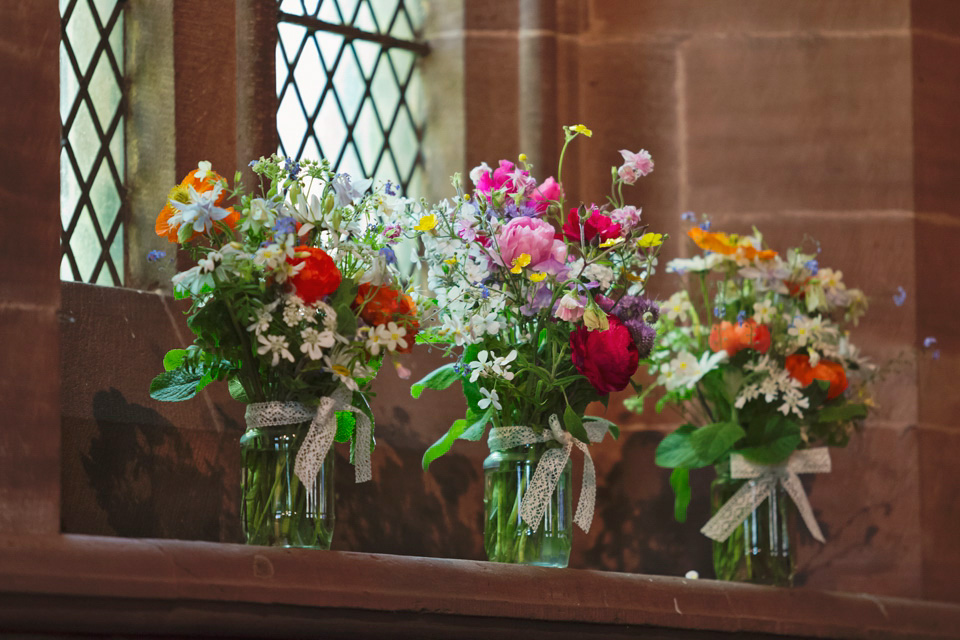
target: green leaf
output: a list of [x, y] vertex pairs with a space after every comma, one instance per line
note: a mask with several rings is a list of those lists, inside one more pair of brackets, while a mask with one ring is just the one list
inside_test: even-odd
[[826, 380], [819, 379], [815, 379], [814, 381], [822, 391], [827, 392], [830, 386], [830, 382]]
[[741, 449], [740, 453], [750, 460], [762, 464], [778, 464], [787, 458], [796, 448], [802, 439], [799, 426], [779, 415], [775, 415], [768, 419], [762, 431], [758, 434], [756, 429], [752, 427], [746, 442], [752, 446]]
[[563, 423], [568, 432], [582, 442], [589, 444], [589, 437], [583, 425], [581, 417], [567, 404], [563, 416]]
[[356, 334], [357, 330], [357, 321], [356, 317], [348, 304], [344, 302], [333, 308], [337, 315], [337, 332], [342, 335], [347, 336], [352, 336]]
[[420, 397], [424, 389], [442, 390], [447, 388], [462, 377], [454, 369], [457, 363], [450, 363], [439, 368], [433, 371], [411, 386], [411, 396], [416, 399]]
[[862, 404], [842, 404], [840, 405], [823, 407], [818, 415], [818, 422], [822, 423], [831, 422], [848, 422], [855, 419], [866, 418], [868, 411], [866, 405]]
[[728, 452], [735, 443], [747, 434], [737, 423], [727, 422], [710, 424], [700, 428], [693, 432], [690, 437], [690, 443], [700, 461], [706, 464], [711, 464]]
[[242, 384], [237, 377], [231, 377], [228, 382], [228, 389], [232, 398], [243, 403], [249, 403], [250, 401]]
[[204, 377], [205, 373], [194, 370], [181, 368], [175, 370], [162, 373], [155, 377], [150, 385], [150, 395], [154, 400], [174, 402], [186, 400], [195, 397], [198, 385]]
[[478, 384], [471, 382], [466, 378], [462, 379], [461, 387], [469, 409], [478, 414], [482, 413], [484, 410], [479, 407], [479, 403], [484, 397], [480, 392], [480, 388]]
[[699, 459], [690, 442], [690, 435], [697, 430], [693, 425], [685, 424], [666, 436], [657, 447], [655, 457], [655, 463], [659, 466], [668, 468], [685, 467], [696, 468], [704, 465], [699, 463]]
[[180, 367], [182, 364], [187, 354], [187, 350], [183, 349], [175, 349], [168, 351], [163, 360], [164, 371], [171, 371]]
[[493, 409], [491, 405], [473, 424], [468, 424], [467, 419], [459, 419], [455, 421], [444, 435], [432, 445], [428, 448], [423, 457], [422, 462], [424, 470], [427, 470], [432, 462], [449, 451], [454, 441], [470, 431], [472, 436], [479, 423], [484, 428], [492, 417]]
[[689, 469], [684, 467], [674, 468], [670, 476], [669, 481], [675, 495], [675, 520], [682, 523], [686, 521], [687, 513], [687, 509], [691, 499], [691, 489], [689, 481]]
[[478, 419], [477, 414], [468, 409], [467, 418], [468, 423], [472, 423], [463, 434], [459, 435], [459, 439], [471, 441], [477, 441], [481, 440], [485, 432], [490, 418], [492, 418], [492, 412], [487, 420]]

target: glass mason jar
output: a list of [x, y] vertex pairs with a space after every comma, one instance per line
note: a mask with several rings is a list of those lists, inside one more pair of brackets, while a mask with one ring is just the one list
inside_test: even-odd
[[550, 448], [548, 444], [542, 443], [492, 452], [483, 463], [485, 520], [484, 545], [489, 561], [564, 568], [568, 563], [573, 539], [572, 484], [572, 464], [569, 459], [561, 474], [539, 527], [535, 531], [526, 524], [519, 515], [520, 506], [541, 457]]
[[306, 488], [295, 474], [294, 469], [297, 452], [310, 427], [310, 421], [297, 424], [249, 429], [241, 439], [242, 488], [241, 515], [242, 526], [247, 544], [271, 546], [330, 549], [335, 521], [333, 484], [334, 452], [332, 446], [314, 481], [315, 504], [308, 504]]
[[[792, 586], [795, 570], [795, 551], [791, 542], [791, 533], [797, 517], [796, 508], [786, 491], [778, 482], [776, 487], [764, 501], [753, 511], [746, 518], [724, 542], [713, 542], [713, 563], [717, 579], [775, 586]], [[758, 489], [758, 482], [754, 479], [734, 479], [730, 477], [729, 461], [717, 466], [717, 476], [711, 486], [711, 499], [712, 513], [716, 513], [744, 484]]]

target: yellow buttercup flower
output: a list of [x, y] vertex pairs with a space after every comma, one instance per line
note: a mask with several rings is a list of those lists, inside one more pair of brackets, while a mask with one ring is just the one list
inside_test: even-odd
[[510, 272], [514, 274], [519, 274], [522, 272], [522, 268], [528, 266], [531, 261], [531, 256], [526, 253], [521, 253], [514, 261]]
[[437, 216], [434, 214], [430, 214], [420, 218], [419, 223], [413, 228], [418, 231], [432, 231], [438, 224]]
[[612, 238], [607, 240], [603, 242], [598, 246], [601, 248], [607, 248], [621, 243], [625, 240], [621, 237]]
[[583, 135], [587, 137], [592, 137], [592, 131], [583, 124], [577, 124], [570, 128], [575, 132], [579, 134]]
[[542, 282], [547, 276], [545, 273], [537, 272], [530, 275], [530, 280], [535, 283]]
[[653, 248], [662, 245], [663, 241], [663, 234], [647, 232], [637, 242], [638, 246], [642, 248]]
[[526, 163], [528, 158], [527, 157], [526, 153], [521, 153], [518, 158], [519, 162], [524, 163]]
[[453, 265], [457, 263], [457, 259], [456, 257], [452, 257], [444, 261], [445, 263], [449, 265]]

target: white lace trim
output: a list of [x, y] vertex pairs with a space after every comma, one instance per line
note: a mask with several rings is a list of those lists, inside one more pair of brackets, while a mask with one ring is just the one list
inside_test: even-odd
[[756, 479], [757, 483], [745, 483], [714, 515], [701, 530], [704, 535], [719, 542], [726, 540], [743, 522], [771, 493], [778, 483], [786, 490], [797, 507], [803, 520], [813, 537], [822, 543], [826, 542], [799, 478], [798, 473], [827, 473], [831, 471], [831, 462], [827, 446], [812, 449], [795, 451], [784, 464], [772, 466], [762, 465], [748, 461], [741, 454], [732, 454], [730, 461], [732, 478]]
[[[544, 453], [539, 462], [522, 501], [519, 512], [520, 516], [533, 530], [537, 530], [574, 446], [584, 453], [584, 468], [582, 485], [574, 520], [583, 531], [589, 532], [595, 510], [596, 482], [595, 469], [587, 445], [562, 429], [555, 413], [549, 417], [549, 428], [538, 434], [528, 426], [510, 426], [491, 429], [487, 444], [491, 451], [500, 451], [516, 447], [555, 440], [564, 446], [550, 449]], [[607, 430], [606, 424], [587, 421], [584, 425], [591, 442], [601, 442]]]
[[372, 476], [370, 457], [371, 425], [369, 417], [359, 409], [352, 405], [352, 392], [342, 385], [329, 397], [322, 397], [315, 410], [299, 402], [275, 402], [255, 403], [247, 405], [245, 417], [248, 429], [293, 424], [311, 420], [310, 428], [300, 447], [295, 460], [294, 471], [307, 490], [308, 509], [316, 506], [315, 479], [333, 443], [337, 427], [336, 415], [338, 411], [350, 411], [356, 415], [355, 480], [359, 483], [370, 480]]

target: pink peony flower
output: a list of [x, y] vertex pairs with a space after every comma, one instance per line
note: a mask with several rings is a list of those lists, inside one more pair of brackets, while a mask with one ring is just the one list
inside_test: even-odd
[[538, 214], [543, 214], [548, 208], [551, 201], [559, 201], [562, 196], [562, 187], [553, 177], [549, 177], [541, 184], [533, 190], [530, 199], [534, 205], [534, 207]]
[[[584, 240], [588, 244], [598, 237], [601, 242], [620, 236], [622, 230], [620, 225], [616, 223], [608, 216], [601, 213], [598, 209], [594, 208], [584, 224]], [[579, 243], [581, 239], [579, 220], [577, 209], [571, 209], [567, 221], [562, 230], [564, 235], [572, 242]]]
[[504, 226], [497, 237], [497, 246], [500, 254], [492, 256], [499, 265], [511, 266], [521, 254], [528, 254], [530, 258], [529, 268], [538, 271], [555, 274], [566, 268], [564, 264], [567, 257], [566, 245], [560, 240], [555, 239], [555, 232], [553, 226], [541, 219], [523, 216], [513, 219]]
[[639, 362], [639, 351], [632, 338], [628, 329], [616, 316], [609, 315], [609, 329], [592, 331], [582, 325], [570, 334], [570, 343], [573, 362], [579, 372], [587, 378], [598, 393], [603, 394], [624, 389], [637, 369]]
[[621, 208], [613, 210], [610, 215], [611, 219], [622, 227], [623, 232], [626, 233], [640, 226], [641, 210], [629, 205]]
[[625, 163], [618, 170], [618, 174], [622, 181], [629, 185], [633, 185], [639, 177], [645, 176], [653, 171], [654, 165], [652, 158], [649, 152], [642, 149], [635, 153], [623, 148], [620, 152]]

